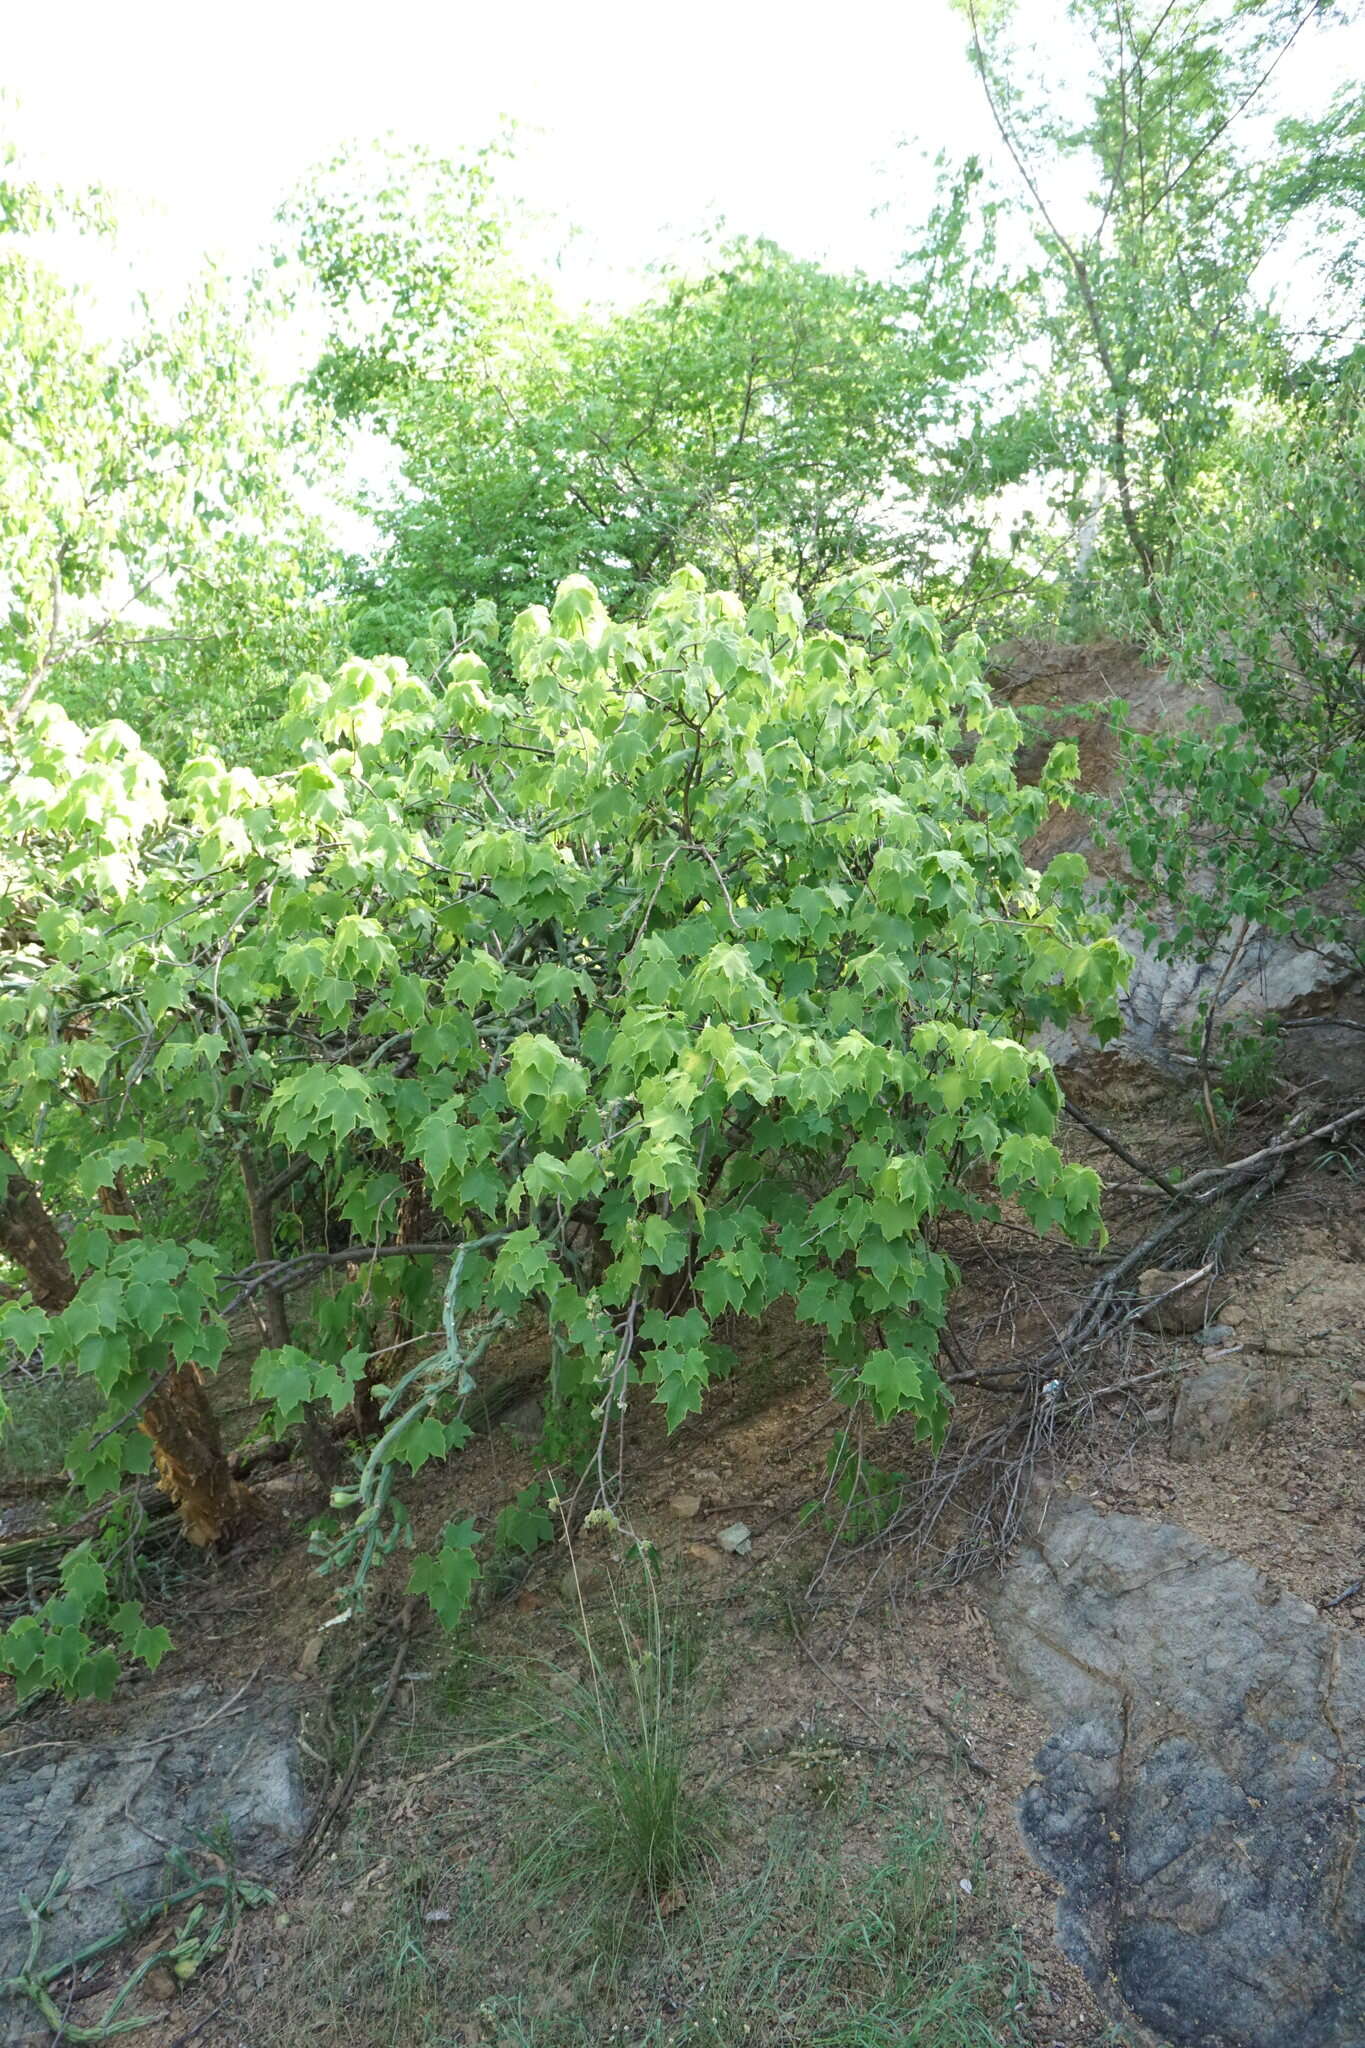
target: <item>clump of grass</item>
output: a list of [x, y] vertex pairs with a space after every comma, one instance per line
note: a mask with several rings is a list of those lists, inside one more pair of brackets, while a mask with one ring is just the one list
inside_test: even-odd
[[517, 1734], [509, 1748], [517, 1775], [533, 1788], [527, 1828], [516, 1864], [513, 1886], [545, 1908], [582, 1900], [592, 1902], [599, 1934], [605, 1919], [619, 1940], [632, 1913], [644, 1906], [652, 1915], [720, 1851], [724, 1836], [722, 1803], [702, 1781], [696, 1759], [698, 1643], [680, 1616], [667, 1611], [652, 1567], [638, 1559], [633, 1596], [615, 1585], [605, 1618], [590, 1623], [575, 1569], [579, 1625], [572, 1633], [578, 1668], [566, 1669], [548, 1659], [530, 1661], [516, 1676], [511, 1709]]
[[[897, 1786], [891, 1803], [850, 1776], [837, 1743], [813, 1743], [786, 1819], [745, 1807], [743, 1774], [732, 1789], [733, 1828], [707, 1779], [701, 1743], [706, 1664], [693, 1618], [663, 1597], [652, 1563], [615, 1567], [591, 1611], [576, 1564], [569, 1578], [577, 1625], [564, 1631], [571, 1657], [537, 1656], [495, 1676], [492, 1667], [461, 1658], [449, 1700], [432, 1702], [448, 1749], [452, 1711], [479, 1737], [483, 1786], [464, 1793], [494, 1826], [497, 1846], [467, 1861], [438, 1813], [428, 1817], [420, 1854], [389, 1867], [397, 1839], [355, 1817], [346, 1863], [252, 2020], [262, 2048], [371, 2042], [392, 2048], [590, 2048], [615, 2040], [634, 2048], [1023, 2048], [1031, 1985], [1014, 1936], [1003, 1932], [972, 1861]], [[449, 1818], [467, 1829], [463, 1802]]]
[[1021, 2037], [1018, 2024], [1029, 1988], [1028, 1974], [1011, 1940], [988, 1942], [975, 1954], [964, 1948], [958, 1889], [947, 1867], [946, 1845], [939, 1824], [919, 1820], [898, 1830], [891, 1854], [870, 1874], [861, 1892], [848, 1895], [844, 1916], [834, 1924], [818, 1966], [827, 1986], [840, 1985], [853, 2010], [811, 2037], [826, 2048], [992, 2048]]
[[942, 1828], [926, 1816], [913, 1813], [901, 1819], [879, 1861], [863, 1869], [850, 1868], [841, 1826], [797, 1830], [774, 1841], [767, 1866], [701, 1914], [674, 1964], [674, 1982], [690, 1977], [699, 1989], [682, 2029], [668, 2036], [669, 2048], [876, 2048], [1004, 2048], [1024, 2040], [1022, 2025], [1031, 1986], [1016, 1944], [978, 1924], [967, 1927]]
[[370, 2048], [446, 2048], [450, 2037], [444, 2025], [451, 1993], [450, 1973], [433, 1955], [423, 1908], [445, 1874], [438, 1864], [418, 1858], [402, 1862], [383, 1889], [352, 1891], [344, 1879], [365, 1879], [364, 1867], [346, 1868], [342, 1883], [291, 1937], [287, 1965], [271, 1983], [269, 1994], [252, 2018], [252, 2039], [257, 2048], [296, 2048], [301, 2038], [328, 2048], [363, 2042]]

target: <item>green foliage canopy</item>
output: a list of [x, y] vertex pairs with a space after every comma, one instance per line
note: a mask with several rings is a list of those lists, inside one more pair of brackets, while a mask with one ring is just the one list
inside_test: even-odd
[[[1090, 58], [1089, 76], [1058, 82], [1054, 35], [1032, 50], [1020, 39], [1017, 10], [965, 1], [973, 58], [1019, 185], [1039, 254], [1037, 321], [1046, 346], [1036, 408], [1048, 424], [1036, 447], [1038, 475], [1053, 474], [1056, 509], [1077, 524], [1093, 521], [1097, 568], [1135, 578], [1149, 600], [1167, 557], [1187, 493], [1238, 408], [1276, 365], [1276, 328], [1255, 288], [1255, 275], [1283, 226], [1293, 190], [1285, 158], [1248, 146], [1239, 127], [1307, 17], [1323, 10], [1271, 0], [1188, 0], [1115, 8], [1103, 0], [1070, 0], [1068, 27]], [[1296, 142], [1296, 162], [1310, 144], [1307, 130]]]
[[1365, 408], [1359, 375], [1349, 375], [1265, 409], [1230, 433], [1186, 514], [1157, 589], [1168, 629], [1159, 647], [1178, 681], [1217, 689], [1224, 711], [1181, 730], [1129, 738], [1123, 802], [1113, 822], [1132, 868], [1131, 894], [1149, 913], [1164, 905], [1177, 912], [1169, 943], [1178, 950], [1208, 949], [1228, 930], [1255, 924], [1314, 948], [1343, 951], [1365, 965], [1365, 776], [1361, 775], [1365, 711], [1365, 532], [1359, 515], [1365, 470]]
[[[169, 1362], [222, 1356], [224, 1310], [267, 1277], [222, 1186], [226, 1164], [246, 1149], [273, 1178], [303, 1171], [325, 1195], [270, 1283], [282, 1289], [341, 1260], [381, 1255], [289, 1344], [261, 1355], [252, 1383], [283, 1430], [312, 1402], [342, 1409], [368, 1368], [364, 1305], [441, 1294], [441, 1346], [403, 1350], [373, 1393], [381, 1417], [322, 1549], [358, 1598], [373, 1559], [407, 1532], [394, 1481], [460, 1449], [472, 1379], [500, 1333], [531, 1317], [549, 1331], [552, 1435], [610, 1491], [615, 1417], [643, 1391], [677, 1428], [735, 1362], [716, 1325], [786, 1298], [822, 1335], [836, 1394], [938, 1442], [950, 1415], [937, 1357], [957, 1272], [938, 1240], [945, 1220], [1015, 1202], [1035, 1227], [1086, 1241], [1100, 1230], [1097, 1176], [1063, 1163], [1053, 1142], [1060, 1092], [1035, 1034], [1083, 1011], [1111, 1031], [1126, 958], [1085, 909], [1074, 855], [1034, 872], [1021, 850], [1075, 767], [1062, 748], [1038, 788], [1016, 783], [1017, 719], [990, 699], [967, 641], [947, 655], [932, 619], [902, 591], [865, 576], [834, 586], [811, 621], [792, 590], [772, 583], [748, 606], [682, 570], [633, 622], [614, 621], [582, 577], [518, 619], [509, 639], [516, 691], [500, 692], [475, 654], [453, 659], [440, 688], [389, 659], [296, 684], [287, 728], [297, 765], [267, 777], [200, 755], [169, 780], [124, 724], [81, 730], [57, 706], [35, 704], [0, 811], [10, 965], [0, 1006], [5, 1130], [54, 1211], [80, 1220], [68, 1247], [80, 1290], [61, 1316], [12, 1307], [1, 1329], [97, 1380], [108, 1407], [70, 1451], [71, 1467], [96, 1496], [146, 1461], [137, 1405]], [[449, 1619], [466, 1600], [477, 1569], [472, 1524], [453, 1524], [415, 1579]], [[118, 1178], [143, 1222], [139, 1236], [109, 1236], [96, 1197]], [[397, 1236], [396, 1211], [415, 1165], [429, 1218], [422, 1245]]]

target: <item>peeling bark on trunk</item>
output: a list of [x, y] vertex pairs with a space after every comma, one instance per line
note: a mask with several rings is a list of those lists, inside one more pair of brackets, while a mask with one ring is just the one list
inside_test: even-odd
[[24, 1271], [35, 1306], [52, 1314], [64, 1308], [74, 1295], [75, 1285], [61, 1237], [33, 1183], [23, 1174], [8, 1152], [0, 1148], [0, 1252]]
[[200, 1548], [226, 1540], [257, 1510], [250, 1491], [233, 1478], [199, 1369], [193, 1364], [181, 1364], [146, 1403], [139, 1427], [152, 1441], [154, 1463], [160, 1486], [176, 1504], [183, 1531], [190, 1542]]
[[[178, 1364], [146, 1402], [138, 1427], [151, 1439], [158, 1482], [176, 1506], [185, 1537], [198, 1548], [228, 1541], [258, 1510], [251, 1492], [233, 1478], [199, 1367], [191, 1362]], [[133, 1215], [120, 1176], [117, 1188], [100, 1190], [100, 1207], [112, 1220]]]

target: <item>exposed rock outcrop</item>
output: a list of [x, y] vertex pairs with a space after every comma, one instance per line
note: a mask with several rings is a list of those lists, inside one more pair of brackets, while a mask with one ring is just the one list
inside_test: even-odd
[[1037, 1759], [1038, 1778], [1022, 1800], [1021, 1825], [1034, 1856], [1065, 1885], [1058, 1936], [1121, 2021], [1139, 2020], [1153, 2040], [1183, 2048], [1362, 2048], [1365, 2043], [1365, 1863], [1359, 1840], [1365, 1781], [1365, 1643], [1342, 1633], [1245, 1564], [1217, 1552], [1181, 1528], [1112, 1515], [1055, 1496], [1004, 1577], [991, 1617], [1017, 1686], [1047, 1712], [1055, 1731]]
[[[297, 1741], [297, 1706], [287, 1693], [254, 1685], [237, 1695], [198, 1682], [139, 1707], [122, 1740], [81, 1741], [79, 1710], [67, 1718], [49, 1746], [0, 1757], [0, 1980], [23, 1964], [29, 1934], [19, 1894], [37, 1904], [59, 1870], [69, 1876], [46, 1919], [41, 1964], [50, 1965], [113, 1932], [166, 1895], [169, 1850], [184, 1851], [192, 1867], [205, 1855], [231, 1861], [245, 1876], [266, 1877], [303, 1835], [307, 1818]], [[0, 2039], [14, 2038], [5, 2028], [33, 2014], [0, 2010]]]

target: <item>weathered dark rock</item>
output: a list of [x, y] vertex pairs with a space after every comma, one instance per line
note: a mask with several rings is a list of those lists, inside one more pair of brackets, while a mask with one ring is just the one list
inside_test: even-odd
[[993, 1604], [993, 1621], [1018, 1685], [1048, 1712], [1056, 1731], [1038, 1757], [1039, 1777], [1021, 1802], [1021, 1824], [1034, 1855], [1067, 1887], [1059, 1913], [1059, 1938], [1124, 2023], [1136, 2017], [1158, 2041], [1182, 2048], [1365, 2048], [1365, 1863], [1358, 1845], [1365, 1733], [1365, 1644], [1344, 1636], [1248, 1566], [1218, 1553], [1183, 1530], [1053, 1500], [1036, 1536], [1013, 1563]]
[[[25, 1958], [29, 1931], [18, 1900], [23, 1892], [36, 1904], [59, 1869], [69, 1878], [48, 1918], [40, 1962], [46, 1966], [119, 1929], [174, 1888], [165, 1878], [170, 1849], [186, 1851], [192, 1866], [203, 1867], [202, 1852], [230, 1857], [245, 1877], [267, 1876], [302, 1836], [307, 1817], [297, 1746], [297, 1706], [287, 1693], [253, 1686], [235, 1700], [230, 1690], [195, 1683], [136, 1708], [122, 1740], [81, 1741], [79, 1711], [65, 1718], [49, 1750], [0, 1758], [0, 1979], [13, 1974]], [[11, 2038], [3, 2030], [17, 2015], [0, 2010], [0, 2039]], [[26, 2006], [17, 2017], [27, 2023], [33, 2015]]]

